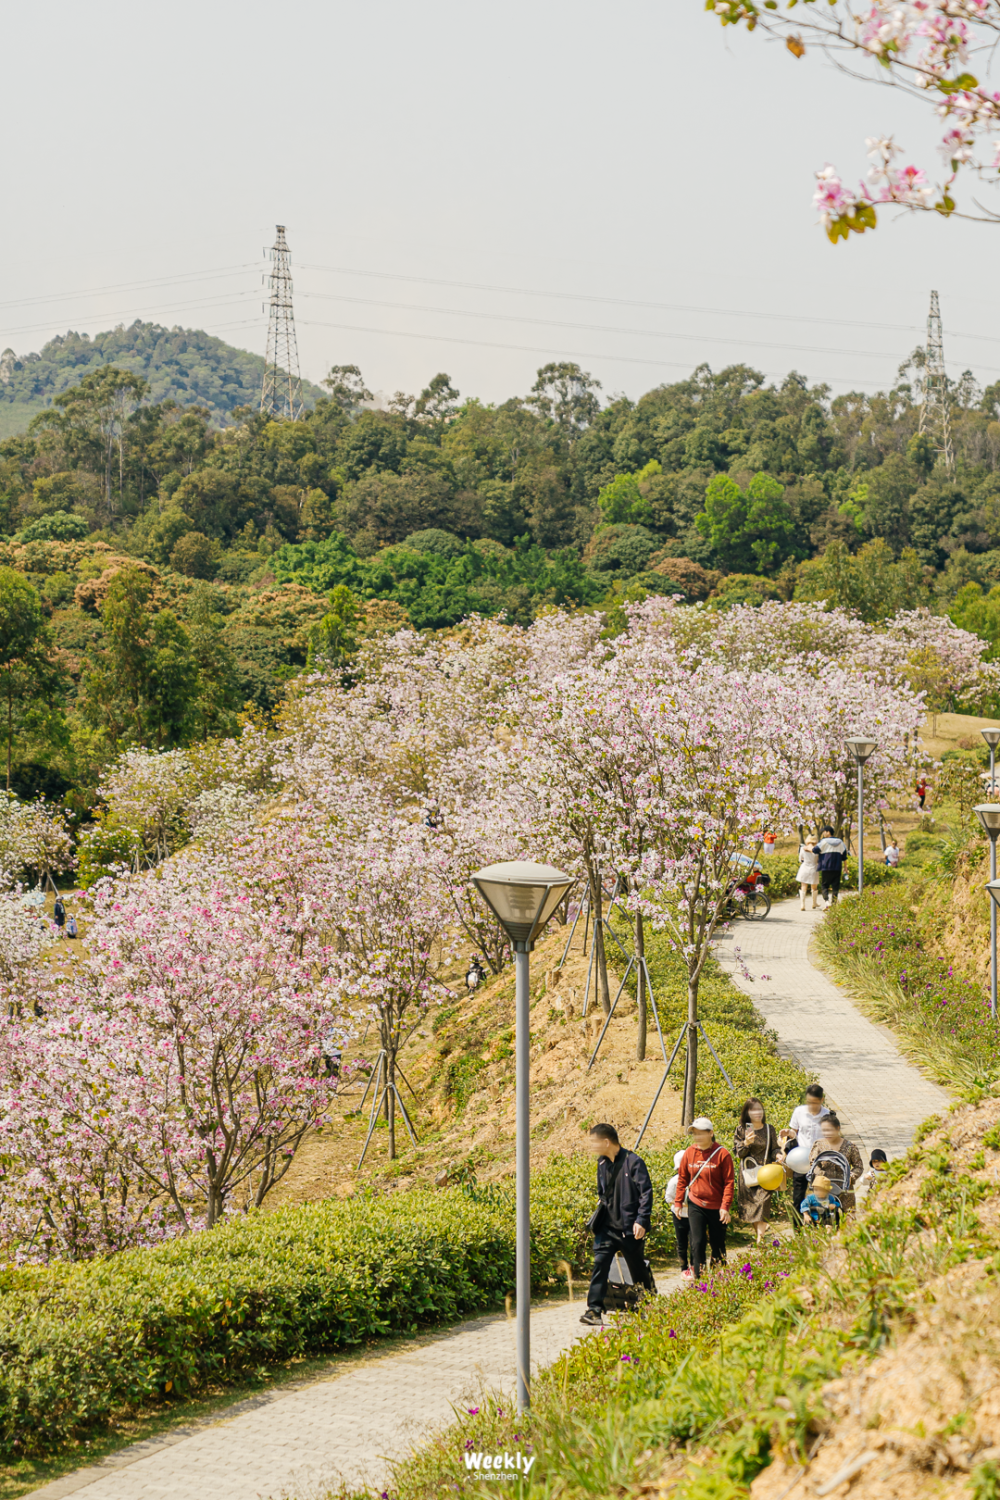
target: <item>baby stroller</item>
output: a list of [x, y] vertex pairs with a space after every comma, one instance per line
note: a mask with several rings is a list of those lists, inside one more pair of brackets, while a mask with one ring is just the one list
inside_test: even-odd
[[612, 1311], [626, 1309], [631, 1310], [635, 1308], [645, 1292], [656, 1294], [656, 1287], [649, 1261], [644, 1261], [644, 1279], [642, 1284], [634, 1283], [627, 1263], [622, 1253], [616, 1253], [610, 1269], [605, 1296], [605, 1310]]
[[851, 1169], [849, 1161], [843, 1153], [832, 1150], [825, 1150], [820, 1152], [815, 1161], [808, 1170], [807, 1177], [811, 1191], [813, 1177], [822, 1172], [831, 1182], [831, 1191], [836, 1195], [851, 1192]]

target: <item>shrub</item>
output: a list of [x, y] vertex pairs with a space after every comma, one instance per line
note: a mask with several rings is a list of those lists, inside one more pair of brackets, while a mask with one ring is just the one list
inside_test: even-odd
[[18, 535], [16, 540], [21, 543], [36, 541], [70, 541], [88, 537], [90, 529], [87, 522], [82, 516], [62, 510], [39, 517], [27, 525]]
[[630, 577], [640, 573], [660, 546], [660, 540], [650, 531], [641, 525], [609, 524], [598, 528], [583, 553], [584, 565], [599, 574], [614, 574]]
[[[799, 887], [795, 877], [799, 866], [798, 854], [766, 856], [759, 861], [763, 869], [771, 878], [771, 884], [768, 888], [772, 901], [788, 898], [797, 894]], [[884, 885], [893, 878], [882, 860], [866, 858], [864, 862], [865, 888]], [[846, 889], [857, 883], [857, 866], [856, 859], [852, 858], [845, 863], [841, 887]]]
[[430, 553], [447, 558], [454, 558], [465, 552], [466, 548], [461, 539], [450, 532], [437, 528], [428, 528], [409, 534], [400, 544], [414, 551]]
[[216, 541], [197, 531], [190, 531], [179, 538], [170, 555], [170, 562], [175, 571], [189, 577], [209, 580], [214, 578], [218, 570], [222, 555], [221, 548]]
[[[160, 1399], [169, 1391], [185, 1395], [206, 1381], [232, 1381], [248, 1368], [412, 1329], [490, 1306], [514, 1288], [514, 1213], [512, 1196], [502, 1189], [486, 1192], [408, 1190], [403, 1214], [395, 1194], [305, 1205], [247, 1217], [169, 1244], [81, 1264], [12, 1268], [0, 1273], [0, 1447], [7, 1457], [47, 1453], [74, 1435], [107, 1422], [114, 1412]], [[541, 1280], [572, 1252], [594, 1194], [581, 1191], [592, 1165], [562, 1161], [538, 1180], [532, 1218], [533, 1273]]]

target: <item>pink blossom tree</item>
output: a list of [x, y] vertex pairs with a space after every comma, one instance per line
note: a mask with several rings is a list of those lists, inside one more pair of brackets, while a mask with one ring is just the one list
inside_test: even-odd
[[872, 136], [865, 143], [870, 164], [866, 179], [853, 189], [829, 163], [818, 171], [814, 202], [831, 242], [876, 226], [878, 205], [891, 205], [948, 216], [994, 221], [997, 212], [977, 206], [978, 212], [959, 211], [953, 194], [959, 173], [993, 186], [997, 182], [1000, 156], [997, 137], [1000, 120], [1000, 96], [985, 80], [1000, 27], [999, 0], [876, 0], [858, 13], [844, 0], [829, 0], [828, 5], [800, 7], [795, 0], [707, 0], [706, 7], [726, 25], [742, 25], [783, 41], [790, 55], [799, 60], [813, 47], [850, 75], [893, 86], [923, 103], [939, 122], [943, 171], [934, 182], [927, 170], [907, 162], [893, 138]]

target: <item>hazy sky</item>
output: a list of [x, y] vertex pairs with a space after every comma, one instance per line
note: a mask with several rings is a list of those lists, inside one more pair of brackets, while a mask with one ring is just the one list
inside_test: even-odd
[[492, 401], [528, 391], [540, 363], [573, 357], [613, 391], [634, 396], [699, 364], [745, 361], [776, 377], [794, 368], [839, 390], [885, 386], [922, 334], [931, 287], [940, 291], [951, 374], [970, 366], [984, 383], [1000, 379], [1000, 290], [995, 289], [1000, 228], [884, 214], [878, 231], [831, 247], [814, 221], [811, 174], [829, 158], [854, 180], [865, 170], [864, 136], [894, 132], [911, 154], [936, 170], [932, 131], [919, 109], [891, 91], [849, 82], [815, 57], [796, 62], [781, 46], [719, 26], [697, 0], [528, 0], [361, 4], [321, 0], [175, 0], [171, 6], [55, 0], [5, 10], [5, 152], [0, 345], [26, 353], [67, 328], [93, 332], [139, 318], [206, 329], [263, 354], [262, 250], [285, 223], [295, 268], [295, 305], [303, 374], [317, 381], [333, 363], [358, 363], [371, 389], [415, 391], [444, 369], [462, 392]]

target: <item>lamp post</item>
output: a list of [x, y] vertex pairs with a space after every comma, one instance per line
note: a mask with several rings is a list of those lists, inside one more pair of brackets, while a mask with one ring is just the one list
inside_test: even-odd
[[516, 1318], [518, 1412], [524, 1411], [530, 1405], [530, 1216], [529, 1023], [529, 956], [535, 940], [574, 881], [553, 866], [517, 860], [489, 866], [471, 876], [472, 883], [501, 924], [514, 946], [516, 969]]
[[995, 1020], [997, 1013], [997, 990], [998, 986], [997, 963], [997, 901], [1000, 884], [997, 880], [997, 839], [1000, 834], [1000, 804], [988, 803], [975, 806], [974, 810], [990, 840], [990, 882], [986, 885], [991, 897], [991, 1000], [990, 1005], [991, 1015]]
[[989, 749], [990, 761], [990, 782], [989, 795], [992, 799], [995, 795], [995, 758], [997, 746], [1000, 742], [1000, 728], [981, 729], [981, 734]]
[[857, 768], [858, 836], [858, 893], [862, 895], [864, 881], [863, 872], [863, 766], [876, 748], [876, 742], [870, 738], [854, 737], [847, 740], [847, 745], [856, 760]]
[[996, 920], [997, 904], [1000, 900], [1000, 880], [991, 880], [986, 887], [990, 895], [992, 912], [991, 933], [992, 937], [991, 1000], [990, 1008], [992, 1020], [996, 1021], [997, 1017], [996, 962]]

